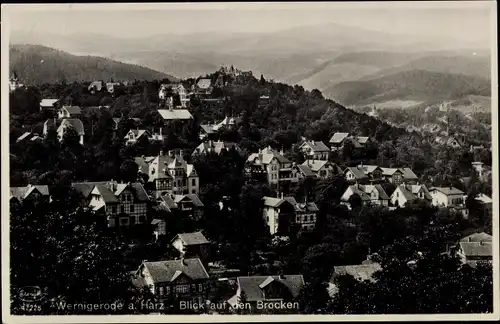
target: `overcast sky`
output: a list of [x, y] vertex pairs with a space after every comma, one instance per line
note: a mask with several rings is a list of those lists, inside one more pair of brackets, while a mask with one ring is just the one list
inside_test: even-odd
[[307, 25], [319, 25], [332, 23], [394, 33], [418, 34], [424, 36], [447, 36], [464, 40], [489, 41], [492, 21], [491, 5], [484, 1], [462, 3], [450, 2], [422, 3], [335, 3], [309, 4], [301, 3], [287, 4], [283, 3], [223, 4], [169, 4], [141, 5], [125, 4], [97, 5], [92, 4], [80, 5], [47, 5], [11, 7], [9, 11], [10, 29], [16, 31], [32, 31], [65, 34], [84, 32], [89, 33], [97, 33], [119, 37], [136, 37], [170, 33], [183, 33], [223, 31], [232, 32], [269, 32]]

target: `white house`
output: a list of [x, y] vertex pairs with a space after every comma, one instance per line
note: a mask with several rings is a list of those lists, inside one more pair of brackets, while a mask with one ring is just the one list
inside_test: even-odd
[[323, 142], [319, 141], [306, 141], [300, 145], [299, 148], [306, 158], [306, 159], [317, 160], [328, 160], [330, 150]]
[[370, 204], [384, 206], [388, 206], [389, 197], [381, 185], [363, 185], [358, 184], [349, 186], [341, 197], [342, 204], [349, 205], [349, 200], [353, 194], [357, 194], [361, 199], [362, 205]]
[[426, 200], [430, 202], [432, 201], [432, 197], [425, 185], [407, 185], [403, 184], [398, 186], [393, 193], [390, 198], [391, 203], [393, 206], [404, 207], [407, 202], [411, 202], [417, 200], [417, 199]]
[[429, 190], [432, 198], [432, 205], [440, 207], [462, 206], [465, 204], [465, 200], [466, 196], [464, 192], [454, 187], [434, 187]]
[[81, 110], [79, 106], [62, 106], [58, 113], [58, 117], [61, 119], [66, 118], [78, 118], [81, 114]]

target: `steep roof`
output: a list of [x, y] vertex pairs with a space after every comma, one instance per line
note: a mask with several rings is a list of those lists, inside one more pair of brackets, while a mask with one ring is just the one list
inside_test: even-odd
[[402, 167], [404, 168], [400, 168], [400, 169], [403, 174], [403, 178], [407, 180], [417, 180], [418, 178], [416, 174], [410, 169], [412, 168]]
[[307, 160], [301, 164], [309, 167], [313, 172], [317, 172], [327, 164], [329, 163], [328, 161], [324, 160]]
[[[149, 135], [149, 131], [148, 130], [140, 129], [131, 129], [130, 128], [129, 133], [132, 132], [136, 138], [139, 138], [144, 135]], [[125, 137], [126, 138], [128, 137], [128, 133]]]
[[460, 242], [459, 244], [461, 249], [463, 253], [466, 257], [479, 256], [483, 256], [485, 257], [492, 256], [492, 242]]
[[206, 134], [211, 134], [215, 133], [214, 128], [213, 130], [214, 125], [202, 124], [200, 126], [203, 131], [205, 131]]
[[75, 115], [77, 115], [81, 114], [81, 108], [78, 106], [64, 106], [60, 109], [65, 110], [70, 114]]
[[67, 119], [63, 119], [59, 127], [58, 128], [58, 132], [67, 127], [72, 127], [81, 137], [81, 135], [85, 135], [85, 132], [83, 124], [80, 119], [74, 118], [65, 118]]
[[209, 276], [199, 258], [192, 258], [190, 259], [173, 260], [150, 262], [143, 262], [144, 266], [146, 267], [155, 283], [170, 282], [174, 281], [181, 274], [185, 275], [193, 280], [208, 279]]
[[281, 206], [282, 203], [286, 201], [283, 199], [272, 197], [263, 197], [264, 202], [264, 206], [273, 207], [277, 207]]
[[354, 193], [352, 194], [356, 194], [364, 201], [369, 201], [371, 200], [370, 196], [365, 193], [362, 188], [362, 187], [355, 185], [350, 185], [346, 191], [350, 189]]
[[492, 236], [484, 232], [480, 232], [482, 233], [474, 233], [461, 239], [460, 238], [460, 242], [492, 242]]
[[376, 165], [359, 165], [360, 168], [361, 166], [363, 170], [366, 174], [370, 174], [374, 172], [375, 170], [380, 169], [382, 171], [380, 167]]
[[347, 167], [345, 171], [344, 170], [344, 175], [347, 171], [351, 171], [357, 180], [358, 179], [364, 179], [369, 177], [367, 176], [362, 168], [359, 168], [355, 166], [353, 167]]
[[377, 190], [379, 195], [379, 199], [389, 200], [389, 197], [381, 185], [377, 184], [378, 185], [359, 185], [359, 186], [364, 192], [368, 194], [372, 192], [373, 190]]
[[186, 109], [171, 109], [173, 110], [167, 109], [158, 109], [158, 112], [164, 120], [182, 120], [193, 119], [193, 117], [190, 112]]
[[381, 167], [382, 171], [382, 174], [385, 176], [392, 176], [397, 172], [403, 173], [400, 169], [396, 168], [387, 168]]
[[311, 169], [309, 166], [305, 165], [297, 165], [296, 167], [307, 177], [314, 177], [315, 175], [315, 174]]
[[34, 190], [38, 191], [41, 195], [46, 196], [50, 195], [49, 194], [49, 189], [47, 185], [27, 185], [29, 186], [19, 187], [10, 187], [10, 198], [14, 197], [18, 199], [18, 200], [22, 200], [29, 196]]
[[302, 275], [286, 275], [280, 276], [275, 275], [271, 276], [253, 276], [237, 277], [238, 286], [241, 291], [245, 293], [246, 297], [249, 302], [252, 302], [266, 299], [264, 295], [263, 288], [272, 282], [276, 282], [281, 284], [288, 289], [293, 297], [299, 296], [300, 289], [305, 285], [304, 280]]
[[188, 233], [179, 233], [174, 239], [174, 241], [177, 237], [181, 239], [184, 244], [188, 246], [191, 245], [195, 245], [206, 244], [210, 243], [200, 231], [196, 232]]
[[400, 184], [399, 189], [407, 201], [412, 201], [416, 199], [418, 199], [417, 198], [410, 189], [409, 191], [408, 189], [405, 185], [401, 185]]
[[320, 210], [314, 202], [300, 203], [297, 202], [294, 197], [289, 196], [282, 198], [294, 206], [295, 211], [298, 212], [317, 212]]
[[186, 201], [186, 199], [193, 203], [196, 207], [202, 207], [204, 206], [202, 202], [196, 194], [185, 194], [183, 195], [174, 195], [174, 202], [177, 204], [181, 202]]
[[338, 144], [345, 140], [349, 135], [349, 133], [336, 133], [330, 138], [329, 143]]
[[321, 141], [306, 141], [300, 146], [309, 146], [313, 151], [318, 152], [328, 152], [331, 150]]
[[489, 197], [483, 194], [479, 194], [476, 198], [476, 200], [477, 200], [484, 204], [492, 204], [493, 202], [493, 200]]
[[204, 79], [200, 79], [197, 83], [197, 87], [201, 88], [202, 89], [208, 89], [211, 85], [211, 80], [206, 78]]
[[446, 195], [462, 195], [466, 194], [462, 191], [454, 187], [434, 187], [429, 190], [431, 191], [435, 191], [433, 190], [439, 191], [445, 194]]
[[254, 153], [249, 156], [247, 160], [247, 162], [253, 162], [257, 157], [261, 162], [263, 164], [268, 164], [273, 160], [271, 159], [275, 158], [281, 163], [290, 163], [290, 161], [285, 157], [275, 150], [269, 147], [267, 147], [257, 152], [259, 153]]
[[210, 141], [206, 142], [204, 142], [197, 146], [194, 151], [192, 155], [201, 154], [205, 154], [211, 152], [215, 152], [213, 153], [219, 154], [224, 150], [228, 150], [234, 149], [238, 151], [240, 151], [239, 147], [236, 143], [232, 142], [226, 142], [218, 141], [216, 142]]
[[134, 194], [136, 199], [142, 202], [149, 201], [149, 198], [144, 188], [141, 183], [137, 182], [132, 183], [128, 184], [122, 183], [113, 183], [110, 181], [105, 181], [101, 182], [86, 182], [72, 183], [71, 186], [76, 190], [83, 194], [86, 199], [90, 194], [95, 187], [102, 196], [105, 203], [115, 203], [119, 201], [117, 197], [126, 189], [130, 189]]

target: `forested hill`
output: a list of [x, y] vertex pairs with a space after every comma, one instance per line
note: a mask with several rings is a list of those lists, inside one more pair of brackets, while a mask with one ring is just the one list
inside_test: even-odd
[[371, 80], [361, 81], [346, 82], [335, 85], [324, 91], [329, 95], [345, 105], [359, 105], [392, 100], [412, 100], [426, 102], [430, 104], [447, 100], [456, 100], [468, 95], [490, 96], [491, 89], [489, 81], [483, 78], [459, 74], [429, 72], [422, 70], [412, 70], [398, 73]]
[[58, 50], [52, 48], [39, 45], [11, 45], [9, 53], [10, 67], [10, 71], [15, 71], [20, 79], [26, 84], [35, 85], [39, 85], [44, 83], [75, 82], [79, 82], [99, 80], [131, 81], [136, 80], [152, 80], [157, 79], [174, 78], [168, 75], [142, 66], [123, 63], [105, 58], [93, 56], [77, 56]]
[[[343, 153], [333, 160], [343, 167], [362, 163], [388, 167], [410, 166], [417, 174], [426, 174], [427, 178], [438, 176], [442, 179], [447, 179], [448, 175], [456, 176], [469, 174], [470, 164], [474, 159], [483, 161], [487, 165], [491, 165], [491, 161], [468, 154], [469, 143], [465, 143], [464, 150], [451, 149], [435, 143], [434, 138], [392, 126], [374, 117], [348, 109], [332, 100], [325, 99], [319, 90], [306, 91], [302, 87], [267, 81], [263, 78], [241, 77], [234, 80], [229, 79], [226, 87], [214, 89], [212, 99], [219, 98], [219, 105], [208, 104], [195, 96], [191, 97], [190, 110], [195, 118], [189, 123], [179, 122], [179, 128], [172, 124], [167, 127], [157, 111], [159, 104], [158, 93], [161, 81], [135, 81], [112, 94], [106, 92], [90, 94], [85, 83], [57, 84], [48, 84], [10, 92], [10, 137], [12, 142], [27, 131], [41, 134], [46, 116], [40, 113], [38, 104], [42, 98], [59, 98], [62, 104], [81, 105], [83, 112], [82, 121], [86, 130], [85, 151], [89, 159], [83, 169], [76, 164], [66, 169], [74, 180], [93, 179], [98, 180], [121, 179], [120, 165], [134, 156], [157, 154], [159, 150], [183, 149], [187, 152], [200, 144], [199, 136], [200, 124], [222, 120], [226, 116], [242, 116], [242, 122], [238, 130], [219, 133], [218, 139], [238, 143], [245, 155], [267, 146], [284, 150], [286, 156], [297, 163], [302, 163], [296, 148], [302, 137], [327, 143], [334, 132], [346, 132], [359, 136], [370, 136], [375, 140], [362, 156], [356, 151]], [[22, 145], [17, 153], [11, 150], [12, 181], [19, 184], [40, 182], [39, 177], [53, 169], [48, 165], [46, 170], [33, 167], [41, 157], [29, 147]], [[140, 119], [139, 124], [132, 126], [154, 131], [163, 126], [165, 140], [162, 144], [144, 143], [125, 148], [124, 137], [132, 125], [124, 123], [117, 134], [109, 133], [107, 127], [112, 124], [111, 118], [127, 116]], [[259, 105], [260, 96], [269, 96], [269, 103]], [[189, 89], [195, 80], [190, 79], [182, 81], [185, 87]], [[97, 105], [105, 105], [111, 108], [99, 110], [88, 108]], [[214, 79], [218, 77], [216, 73], [205, 76]], [[96, 154], [101, 158], [90, 158]]]

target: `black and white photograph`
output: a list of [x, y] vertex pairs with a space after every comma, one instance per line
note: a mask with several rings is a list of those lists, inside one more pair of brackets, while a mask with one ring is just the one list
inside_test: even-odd
[[495, 1], [353, 2], [320, 2], [9, 4], [2, 5], [2, 311], [4, 323], [167, 322], [343, 320], [354, 317], [369, 321], [376, 319], [499, 319], [498, 245], [499, 241], [497, 9]]

